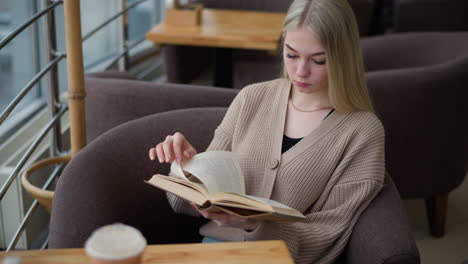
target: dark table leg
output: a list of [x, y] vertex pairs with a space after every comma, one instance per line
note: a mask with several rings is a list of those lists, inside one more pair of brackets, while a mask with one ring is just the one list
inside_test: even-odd
[[214, 86], [218, 87], [233, 88], [233, 63], [232, 59], [233, 49], [225, 48], [215, 48], [214, 69]]

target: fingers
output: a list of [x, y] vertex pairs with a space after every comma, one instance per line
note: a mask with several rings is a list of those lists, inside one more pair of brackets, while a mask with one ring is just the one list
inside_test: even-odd
[[173, 135], [167, 136], [165, 140], [157, 145], [156, 147], [149, 150], [149, 158], [152, 160], [158, 159], [160, 163], [171, 163], [176, 160], [179, 163], [181, 163], [188, 159], [192, 158], [197, 152], [181, 133], [177, 132]]
[[250, 232], [254, 230], [259, 226], [260, 222], [256, 220], [241, 217], [224, 213], [210, 213], [204, 218], [207, 218], [213, 220], [218, 226], [229, 227], [241, 228], [245, 230]]
[[170, 163], [172, 163], [175, 159], [175, 157], [173, 149], [173, 137], [168, 135], [162, 145], [164, 153], [165, 158], [165, 162]]
[[157, 156], [160, 163], [164, 163], [166, 159], [164, 153], [162, 145], [162, 143], [161, 143], [157, 145], [155, 149], [156, 153]]
[[192, 202], [189, 203], [205, 218], [210, 219], [215, 222], [218, 226], [231, 227], [242, 228], [248, 231], [252, 231], [256, 229], [259, 225], [259, 221], [251, 219], [241, 217], [234, 215], [232, 215], [222, 211], [215, 211], [201, 210], [197, 205]]
[[149, 156], [150, 160], [155, 160], [157, 156], [156, 149], [157, 148], [151, 148], [149, 151]]
[[185, 149], [186, 141], [185, 137], [180, 133], [178, 132], [176, 132], [173, 137], [173, 150], [175, 157], [175, 158], [179, 164], [185, 159], [184, 154]]
[[200, 207], [194, 203], [192, 202], [190, 202], [190, 205], [203, 216], [203, 217], [208, 219], [208, 212], [205, 210], [200, 209]]
[[212, 220], [218, 224], [219, 226], [223, 226], [240, 227], [244, 226], [248, 219], [229, 214], [225, 212], [205, 212], [205, 214], [202, 214], [204, 217]]
[[191, 158], [196, 154], [197, 154], [197, 152], [193, 146], [187, 141], [186, 142], [186, 147], [183, 153], [183, 155], [184, 155], [186, 159], [190, 159]]
[[241, 228], [249, 232], [253, 231], [259, 226], [260, 222], [257, 220], [245, 218], [227, 213], [223, 211], [204, 210], [202, 209], [194, 203], [190, 201], [190, 205], [194, 207], [204, 218], [209, 219], [216, 223], [218, 226], [229, 227]]
[[203, 210], [201, 210], [199, 206], [196, 204], [192, 202], [189, 202], [191, 206], [204, 216], [205, 211], [204, 213]]

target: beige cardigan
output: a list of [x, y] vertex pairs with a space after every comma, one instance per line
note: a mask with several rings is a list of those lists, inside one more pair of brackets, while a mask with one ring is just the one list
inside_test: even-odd
[[[285, 78], [251, 85], [241, 90], [229, 108], [212, 141], [207, 150], [230, 150], [238, 155], [241, 167], [246, 179], [246, 193], [279, 201], [304, 213], [308, 218], [307, 223], [283, 223], [263, 222], [254, 232], [248, 232], [242, 229], [219, 227], [213, 222], [208, 223], [199, 230], [202, 235], [228, 241], [261, 240], [285, 240], [296, 263], [332, 263], [344, 249], [359, 215], [381, 189], [384, 181], [384, 132], [381, 122], [374, 114], [366, 112], [342, 113], [335, 111], [313, 131], [285, 153], [281, 154], [281, 147], [291, 83]], [[169, 201], [176, 212], [200, 216], [197, 212], [182, 200], [172, 195], [168, 195]]]

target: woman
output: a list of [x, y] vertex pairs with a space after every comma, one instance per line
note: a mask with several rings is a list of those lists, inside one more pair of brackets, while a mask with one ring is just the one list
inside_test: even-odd
[[[209, 213], [200, 211], [173, 195], [168, 195], [171, 204], [176, 212], [205, 217], [212, 220], [199, 230], [206, 240], [234, 241], [280, 239], [285, 240], [296, 263], [332, 263], [344, 249], [359, 215], [382, 188], [384, 176], [384, 133], [382, 125], [373, 112], [365, 81], [356, 20], [350, 7], [346, 0], [297, 0], [292, 3], [285, 20], [283, 49], [284, 67], [284, 78], [251, 85], [241, 90], [229, 108], [212, 141], [207, 150], [227, 150], [236, 153], [246, 179], [246, 194], [274, 199], [302, 212], [309, 218], [306, 223], [278, 223], [248, 220], [224, 213]], [[183, 161], [193, 156], [197, 152], [179, 132], [149, 150], [149, 157], [164, 162]]]

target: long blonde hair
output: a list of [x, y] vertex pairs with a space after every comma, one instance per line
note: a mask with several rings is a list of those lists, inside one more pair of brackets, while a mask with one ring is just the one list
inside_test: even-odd
[[[340, 112], [360, 111], [368, 111], [373, 112], [372, 104], [368, 92], [364, 71], [364, 67], [360, 45], [359, 32], [358, 27], [354, 13], [347, 0], [294, 0], [290, 7], [284, 22], [284, 34], [287, 34], [287, 29], [292, 29], [303, 28], [309, 30], [318, 36], [324, 49], [325, 48], [328, 73], [328, 88], [330, 101], [335, 109]], [[283, 70], [283, 76], [289, 78], [285, 67]]]

